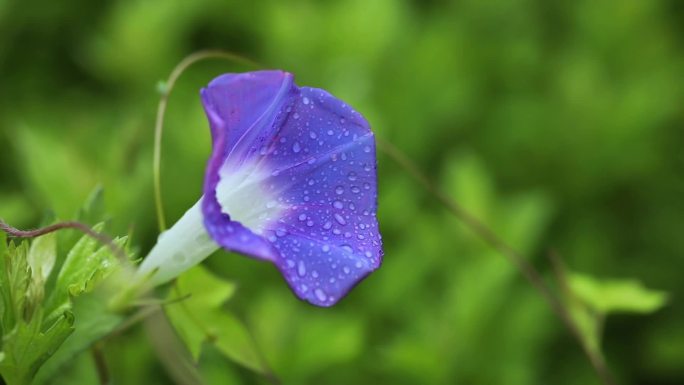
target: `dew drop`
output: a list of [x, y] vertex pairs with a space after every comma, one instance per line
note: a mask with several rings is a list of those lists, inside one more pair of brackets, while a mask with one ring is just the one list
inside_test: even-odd
[[182, 264], [184, 263], [186, 259], [184, 254], [179, 252], [180, 253], [176, 253], [172, 256], [172, 260], [176, 263], [178, 264]]
[[332, 227], [332, 223], [329, 221], [328, 221], [323, 225], [323, 229], [328, 230]]
[[293, 146], [292, 147], [292, 151], [295, 153], [299, 153], [301, 150], [300, 144], [298, 142], [294, 142]]
[[342, 209], [344, 207], [342, 202], [338, 200], [335, 200], [333, 203], [333, 207], [335, 207], [337, 209]]
[[324, 244], [322, 247], [322, 251], [327, 253], [328, 252], [330, 251], [330, 246], [328, 244]]
[[303, 261], [301, 259], [298, 263], [297, 270], [298, 275], [302, 277], [306, 275], [306, 267]]
[[303, 97], [303, 101], [302, 99], [303, 104], [308, 105], [310, 103], [310, 99], [309, 101], [308, 97]]
[[337, 186], [335, 190], [336, 194], [338, 195], [342, 195], [344, 192], [344, 188], [341, 186]]
[[345, 219], [338, 213], [335, 213], [334, 216], [335, 220], [341, 225], [345, 225], [346, 223]]
[[318, 288], [314, 290], [315, 295], [319, 301], [323, 302], [327, 300], [327, 296], [323, 290], [319, 288]]
[[310, 131], [309, 135], [311, 139], [316, 139], [317, 136], [315, 132], [314, 131]]
[[351, 181], [355, 181], [357, 178], [357, 174], [354, 172], [350, 172], [348, 175], [348, 179]]
[[299, 114], [295, 112], [293, 115], [293, 117], [295, 120], [299, 119], [300, 115]]
[[281, 237], [287, 234], [287, 231], [283, 228], [280, 228], [276, 229], [276, 235], [279, 237]]
[[307, 215], [303, 213], [299, 215], [298, 218], [301, 221], [305, 221], [307, 217]]

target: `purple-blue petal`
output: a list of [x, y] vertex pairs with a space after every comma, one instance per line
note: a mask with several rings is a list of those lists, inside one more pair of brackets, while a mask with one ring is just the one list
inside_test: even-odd
[[[298, 297], [320, 306], [329, 306], [335, 303], [363, 278], [379, 267], [382, 257], [382, 245], [376, 217], [377, 202], [375, 141], [366, 119], [350, 107], [324, 90], [295, 86], [290, 75], [279, 71], [262, 71], [253, 73], [224, 75], [211, 83], [201, 94], [212, 128], [214, 148], [207, 170], [203, 207], [206, 228], [215, 241], [225, 248], [274, 262]], [[266, 195], [276, 197], [286, 209], [258, 230], [260, 234], [230, 219], [230, 213], [223, 213], [216, 192], [221, 167], [237, 168], [250, 161], [271, 173], [259, 183]]]

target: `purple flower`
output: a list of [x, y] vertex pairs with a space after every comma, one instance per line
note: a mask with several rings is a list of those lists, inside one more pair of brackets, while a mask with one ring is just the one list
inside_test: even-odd
[[205, 258], [219, 246], [275, 264], [297, 296], [315, 305], [332, 306], [361, 280], [381, 264], [382, 248], [376, 215], [377, 201], [375, 142], [368, 123], [359, 113], [324, 90], [295, 86], [292, 74], [280, 71], [260, 71], [240, 74], [225, 74], [213, 80], [200, 94], [211, 128], [213, 150], [207, 166], [203, 198], [166, 232], [141, 266], [141, 272], [146, 273], [156, 269], [154, 280], [163, 283]]

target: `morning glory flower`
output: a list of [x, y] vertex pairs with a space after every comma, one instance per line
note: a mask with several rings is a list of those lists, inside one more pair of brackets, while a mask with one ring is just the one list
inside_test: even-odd
[[161, 235], [157, 244], [140, 266], [139, 274], [151, 274], [154, 283], [164, 283], [202, 261], [219, 247], [273, 263], [298, 297], [318, 306], [332, 306], [366, 276], [380, 266], [383, 253], [376, 215], [377, 201], [375, 141], [367, 121], [351, 107], [324, 90], [297, 86], [291, 73], [276, 70], [221, 75], [201, 91], [201, 98], [211, 129], [212, 151], [206, 170], [203, 196], [173, 227]]

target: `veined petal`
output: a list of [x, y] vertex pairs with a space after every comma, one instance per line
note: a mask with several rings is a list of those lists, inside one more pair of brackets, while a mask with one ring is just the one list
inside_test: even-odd
[[376, 216], [377, 200], [375, 143], [370, 127], [360, 114], [325, 91], [311, 88], [298, 88], [292, 81], [292, 76], [281, 71], [264, 71], [247, 74], [226, 75], [213, 82], [201, 93], [213, 132], [213, 151], [207, 170], [203, 203], [204, 221], [207, 231], [218, 244], [228, 249], [274, 262], [298, 297], [320, 306], [329, 306], [335, 303], [365, 276], [380, 266], [382, 255], [382, 246]]

